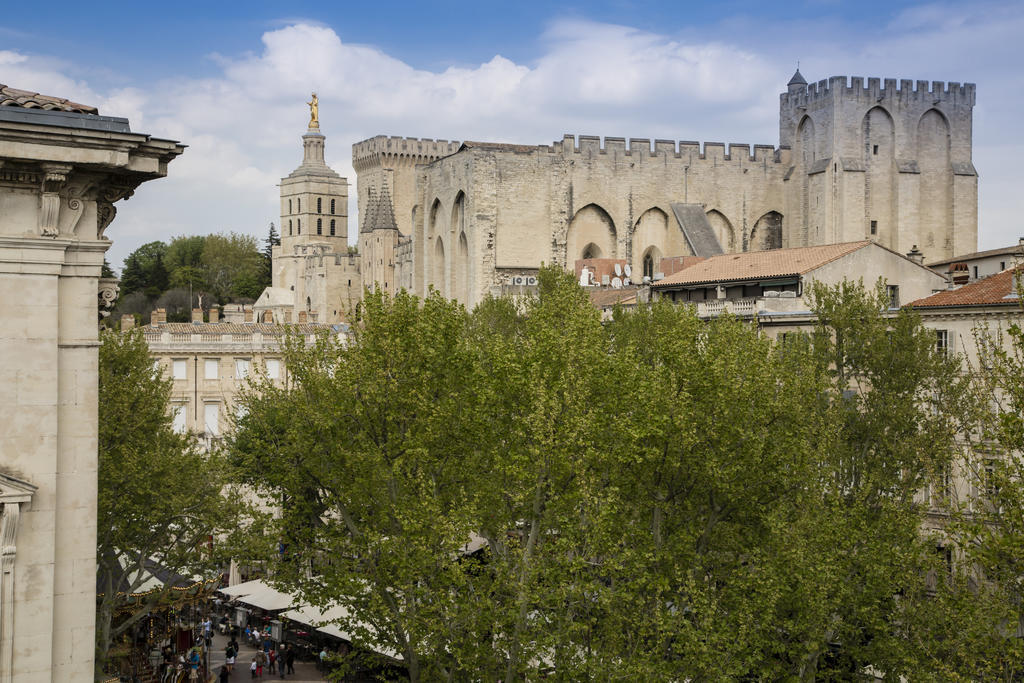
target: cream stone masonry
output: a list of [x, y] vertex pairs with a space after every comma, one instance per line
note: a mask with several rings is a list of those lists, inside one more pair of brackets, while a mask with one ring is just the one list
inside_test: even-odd
[[166, 175], [168, 162], [184, 151], [178, 143], [131, 132], [127, 120], [71, 111], [0, 107], [0, 297], [3, 324], [0, 337], [0, 473], [26, 490], [34, 488], [30, 501], [23, 500], [16, 518], [4, 502], [4, 569], [0, 608], [11, 617], [0, 622], [0, 681], [29, 683], [93, 681], [97, 496], [97, 309], [103, 256], [110, 243], [104, 233], [116, 214], [115, 202], [128, 198], [140, 183]]
[[655, 279], [651, 266], [665, 256], [742, 252], [869, 239], [903, 254], [916, 244], [929, 261], [974, 249], [977, 241], [977, 176], [971, 160], [972, 113], [975, 100], [975, 85], [833, 77], [810, 86], [797, 71], [780, 97], [780, 145], [754, 145], [567, 135], [548, 146], [466, 142], [378, 136], [352, 145], [361, 217], [369, 213], [384, 186], [389, 186], [398, 236], [367, 245], [375, 249], [395, 248], [392, 259], [377, 251], [364, 265], [376, 268], [363, 276], [368, 285], [378, 281], [423, 295], [431, 287], [470, 306], [536, 273], [542, 262], [571, 267], [577, 258], [624, 258], [634, 272]]

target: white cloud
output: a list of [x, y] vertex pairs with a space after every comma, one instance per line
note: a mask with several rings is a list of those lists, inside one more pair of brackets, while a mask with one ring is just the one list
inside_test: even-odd
[[[135, 246], [153, 239], [231, 229], [264, 236], [267, 222], [277, 221], [277, 181], [299, 164], [310, 91], [317, 90], [329, 163], [355, 183], [349, 156], [352, 143], [376, 134], [547, 143], [567, 132], [620, 136], [778, 143], [777, 100], [800, 51], [809, 80], [840, 74], [978, 81], [975, 159], [981, 173], [983, 246], [1015, 242], [1016, 219], [1024, 209], [1016, 163], [994, 162], [1008, 151], [1002, 140], [1013, 128], [1021, 102], [1020, 48], [1013, 37], [1024, 33], [1024, 12], [1016, 7], [928, 5], [906, 11], [865, 40], [863, 30], [824, 24], [732, 26], [705, 33], [716, 38], [657, 34], [624, 26], [569, 19], [552, 23], [542, 36], [540, 54], [528, 63], [517, 63], [499, 55], [479, 65], [453, 66], [439, 72], [418, 69], [371, 46], [343, 43], [333, 29], [310, 21], [266, 31], [259, 53], [211, 56], [213, 76], [187, 77], [101, 92], [70, 76], [71, 66], [45, 57], [0, 50], [0, 82], [96, 104], [104, 114], [128, 116], [135, 130], [180, 140], [190, 146], [170, 167], [170, 178], [145, 184], [131, 201], [124, 204], [109, 233], [116, 242], [109, 255], [116, 266]], [[357, 232], [353, 205], [350, 234]]]

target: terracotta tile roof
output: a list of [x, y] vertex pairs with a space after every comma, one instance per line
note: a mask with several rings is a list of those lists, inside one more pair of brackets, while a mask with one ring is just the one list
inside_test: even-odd
[[1024, 254], [1024, 248], [1019, 244], [1011, 246], [959, 255], [952, 258], [931, 262], [925, 265], [932, 267], [980, 258], [1001, 255], [1015, 255], [1019, 256]]
[[593, 305], [599, 308], [610, 307], [620, 303], [626, 305], [636, 303], [637, 291], [638, 287], [620, 288], [618, 289], [601, 287], [603, 288], [588, 288], [590, 299]]
[[338, 331], [342, 325], [334, 325], [326, 323], [303, 323], [288, 325], [283, 325], [268, 323], [232, 323], [228, 322], [212, 323], [195, 323], [182, 322], [178, 323], [165, 323], [155, 327], [151, 325], [143, 325], [144, 335], [159, 335], [165, 332], [175, 335], [197, 334], [204, 335], [220, 335], [224, 334], [241, 335], [248, 335], [259, 333], [268, 336], [279, 336], [284, 334], [286, 329], [291, 328], [303, 334], [310, 334], [320, 331]]
[[801, 275], [867, 246], [872, 242], [862, 241], [810, 247], [804, 247], [734, 254], [724, 254], [712, 256], [698, 263], [689, 266], [652, 284], [652, 288], [663, 288], [667, 286], [754, 280]]
[[33, 109], [56, 110], [68, 112], [90, 114], [98, 114], [97, 108], [91, 106], [78, 103], [69, 100], [14, 88], [0, 84], [0, 106], [9, 106]]
[[1019, 305], [1014, 283], [1014, 273], [1024, 273], [1024, 266], [1008, 269], [999, 273], [952, 290], [944, 290], [910, 303], [908, 306], [916, 308], [951, 307], [966, 306]]

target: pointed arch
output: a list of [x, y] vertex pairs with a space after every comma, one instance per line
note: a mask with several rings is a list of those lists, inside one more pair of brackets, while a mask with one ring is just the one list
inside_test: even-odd
[[914, 240], [931, 258], [938, 254], [949, 255], [953, 250], [952, 221], [953, 184], [951, 161], [951, 138], [949, 121], [941, 111], [932, 107], [923, 114], [918, 123], [916, 133], [917, 155], [920, 170], [919, 227], [920, 234]]
[[755, 223], [750, 235], [748, 247], [748, 251], [762, 251], [782, 248], [782, 230], [783, 218], [782, 214], [776, 211], [769, 211], [760, 217]]
[[736, 253], [737, 247], [734, 228], [730, 220], [721, 212], [715, 209], [713, 209], [707, 212], [707, 217], [714, 233], [718, 239], [723, 251], [727, 253]]
[[456, 195], [454, 200], [451, 214], [450, 229], [451, 235], [456, 236], [465, 230], [465, 202], [466, 196], [464, 192], [460, 190]]
[[656, 272], [660, 267], [660, 260], [664, 255], [678, 256], [687, 255], [691, 253], [681, 229], [676, 221], [670, 220], [669, 215], [659, 207], [652, 207], [642, 213], [634, 225], [632, 235], [631, 265], [635, 274], [633, 277], [639, 280], [644, 269], [643, 258], [651, 249], [655, 249], [657, 254], [654, 266]]
[[461, 303], [468, 307], [470, 304], [470, 265], [468, 241], [465, 231], [460, 231], [458, 238], [455, 259], [453, 266], [455, 282], [454, 297]]
[[614, 258], [616, 254], [616, 230], [613, 222], [607, 211], [597, 204], [591, 203], [578, 210], [570, 222], [567, 233], [566, 242], [566, 266], [572, 268], [576, 259], [583, 258], [584, 249], [596, 248], [600, 255], [592, 257]]
[[896, 210], [895, 126], [891, 114], [883, 107], [879, 105], [868, 110], [862, 121], [863, 160], [866, 173], [865, 182], [865, 202], [864, 235], [892, 249], [903, 249], [896, 241]]
[[438, 222], [441, 210], [441, 203], [439, 198], [435, 198], [432, 204], [428, 217], [427, 233], [429, 238], [436, 235], [439, 229]]
[[582, 259], [588, 259], [603, 258], [603, 252], [599, 246], [593, 243], [588, 243], [582, 250], [580, 257]]
[[448, 297], [448, 289], [445, 285], [445, 276], [446, 272], [445, 263], [445, 249], [442, 237], [440, 235], [436, 237], [434, 244], [432, 275], [430, 284], [434, 286], [442, 296]]
[[[641, 256], [640, 264], [641, 282], [645, 277], [653, 281], [654, 274], [661, 271], [661, 260], [664, 255], [657, 246], [652, 245], [645, 250]], [[636, 279], [635, 273], [632, 278]]]

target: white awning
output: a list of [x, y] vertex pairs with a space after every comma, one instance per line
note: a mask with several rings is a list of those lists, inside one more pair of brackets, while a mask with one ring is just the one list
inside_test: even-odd
[[[344, 606], [336, 605], [324, 611], [312, 606], [304, 606], [284, 612], [280, 615], [291, 620], [308, 625], [320, 632], [345, 641], [352, 642], [352, 635], [339, 627], [334, 621], [348, 616], [349, 612]], [[379, 648], [372, 651], [397, 661], [402, 661], [401, 655], [387, 648]], [[367, 626], [368, 630], [373, 631], [372, 627]]]
[[240, 602], [269, 611], [281, 610], [295, 607], [298, 600], [290, 594], [283, 593], [267, 585], [261, 590], [237, 597]]
[[236, 597], [253, 593], [267, 588], [267, 585], [260, 579], [245, 582], [219, 589], [219, 592], [230, 597]]

